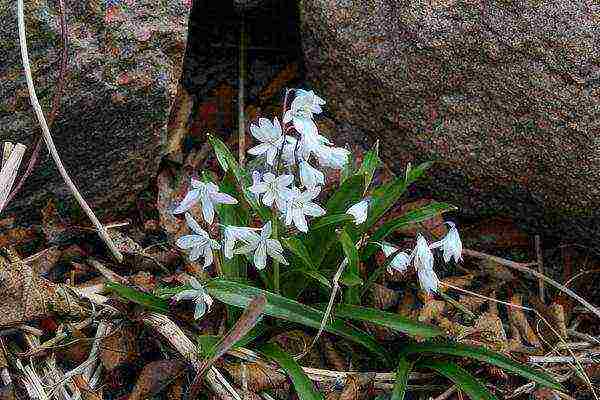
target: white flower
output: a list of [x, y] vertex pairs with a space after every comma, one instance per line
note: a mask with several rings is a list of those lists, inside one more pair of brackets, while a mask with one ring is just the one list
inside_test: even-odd
[[417, 237], [417, 244], [411, 255], [413, 259], [415, 269], [416, 269], [421, 287], [428, 293], [432, 291], [437, 291], [439, 281], [433, 269], [434, 257], [426, 240], [420, 233]]
[[191, 261], [195, 261], [202, 255], [204, 258], [204, 268], [212, 264], [213, 260], [213, 249], [217, 249], [221, 246], [215, 240], [211, 239], [206, 231], [204, 231], [194, 219], [191, 214], [186, 212], [185, 216], [188, 226], [197, 234], [185, 235], [177, 239], [176, 244], [179, 247], [183, 249], [191, 249], [189, 257]]
[[304, 192], [301, 193], [298, 188], [293, 188], [291, 195], [287, 202], [285, 212], [285, 224], [289, 226], [293, 222], [300, 232], [308, 232], [308, 227], [305, 215], [317, 217], [323, 215], [327, 212], [316, 203], [312, 202], [318, 195], [320, 191], [319, 187], [308, 189]]
[[[386, 270], [390, 273], [392, 273], [394, 269], [400, 272], [405, 272], [407, 268], [411, 261], [410, 255], [405, 252], [399, 252], [392, 260], [388, 266]], [[398, 251], [399, 249], [389, 244], [385, 243], [380, 243], [380, 246], [386, 257], [389, 257]]]
[[218, 186], [211, 182], [205, 183], [193, 178], [191, 180], [191, 186], [194, 188], [188, 192], [180, 204], [173, 212], [173, 214], [179, 214], [187, 211], [199, 200], [201, 201], [204, 220], [210, 224], [213, 222], [214, 216], [214, 206], [217, 204], [237, 204], [237, 200], [228, 194], [220, 193]]
[[248, 189], [251, 192], [257, 196], [263, 193], [262, 201], [266, 206], [271, 207], [274, 201], [279, 209], [282, 210], [285, 208], [285, 200], [289, 197], [291, 190], [288, 186], [293, 182], [293, 175], [282, 175], [278, 177], [269, 172], [264, 174], [261, 183], [259, 179], [255, 179], [260, 175], [255, 171], [253, 174], [253, 186]]
[[283, 264], [287, 265], [288, 264], [283, 255], [283, 249], [279, 241], [271, 238], [272, 230], [271, 222], [270, 221], [265, 224], [261, 230], [260, 235], [252, 231], [247, 237], [241, 239], [247, 243], [247, 244], [234, 251], [237, 254], [245, 254], [254, 252], [253, 258], [254, 264], [257, 269], [261, 270], [265, 268], [266, 264], [267, 255]]
[[289, 110], [287, 110], [284, 116], [283, 123], [293, 122], [294, 128], [302, 135], [317, 135], [317, 128], [313, 120], [313, 113], [317, 114], [322, 112], [321, 104], [322, 105], [326, 104], [324, 100], [318, 96], [312, 91], [307, 91], [300, 89], [298, 89]]
[[366, 221], [368, 215], [368, 211], [370, 200], [371, 199], [367, 198], [351, 206], [346, 212], [346, 214], [351, 214], [354, 218], [354, 224], [359, 225]]
[[296, 164], [296, 158], [295, 154], [296, 152], [297, 140], [293, 137], [288, 135], [286, 138], [286, 142], [283, 149], [282, 158], [286, 166], [290, 166]]
[[204, 315], [208, 309], [209, 312], [214, 300], [208, 295], [208, 294], [200, 282], [193, 277], [189, 280], [193, 289], [184, 290], [175, 295], [171, 298], [176, 302], [183, 300], [190, 300], [194, 301], [196, 305], [194, 315], [194, 319], [198, 319]]
[[305, 188], [309, 189], [313, 188], [318, 185], [324, 185], [325, 181], [325, 177], [323, 173], [310, 165], [307, 161], [301, 160], [299, 163], [299, 169], [300, 179], [302, 184]]
[[435, 272], [431, 269], [426, 269], [422, 268], [417, 270], [417, 274], [421, 288], [427, 293], [429, 294], [432, 292], [437, 292], [439, 285], [439, 280]]
[[226, 258], [231, 259], [234, 253], [233, 251], [235, 244], [238, 240], [243, 240], [251, 235], [256, 228], [241, 227], [228, 225], [229, 226], [225, 226], [224, 232], [224, 236], [223, 253]]
[[316, 147], [315, 153], [319, 161], [319, 164], [324, 167], [328, 167], [336, 169], [342, 169], [347, 163], [351, 152], [343, 148], [337, 147], [333, 147], [322, 144]]
[[443, 259], [447, 264], [453, 257], [455, 262], [462, 261], [462, 244], [456, 225], [452, 222], [446, 222], [450, 227], [449, 231], [443, 239], [439, 241], [432, 244], [430, 247], [431, 249], [441, 247], [443, 252]]
[[249, 149], [247, 153], [257, 156], [264, 154], [266, 154], [266, 160], [268, 164], [272, 166], [280, 149], [283, 144], [284, 138], [280, 124], [277, 118], [275, 118], [273, 123], [269, 120], [265, 118], [259, 118], [259, 125], [251, 124], [250, 127], [250, 132], [261, 144], [258, 145]]

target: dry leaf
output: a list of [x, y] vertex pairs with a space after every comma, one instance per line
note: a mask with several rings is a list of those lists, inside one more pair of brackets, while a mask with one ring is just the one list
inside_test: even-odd
[[[292, 356], [302, 354], [306, 351], [312, 342], [313, 338], [301, 330], [293, 330], [278, 335], [270, 339], [269, 341], [277, 344]], [[321, 358], [318, 350], [313, 347], [302, 359], [302, 365], [310, 367], [319, 368], [322, 364]]]
[[159, 219], [161, 227], [171, 236], [175, 236], [181, 228], [182, 224], [171, 212], [171, 208], [176, 199], [177, 191], [174, 187], [174, 180], [168, 169], [163, 169], [159, 174], [157, 178], [158, 195], [157, 198], [157, 209], [159, 213]]
[[340, 370], [343, 371], [347, 369], [348, 365], [348, 360], [342, 356], [336, 348], [334, 344], [328, 336], [330, 335], [323, 334], [320, 339], [320, 346], [322, 353], [325, 357], [326, 361], [336, 370]]
[[[530, 346], [539, 347], [540, 343], [539, 339], [531, 327], [523, 310], [519, 308], [514, 307], [510, 307], [508, 310], [509, 321], [511, 326], [516, 328], [520, 335], [522, 340], [526, 340]], [[511, 303], [518, 305], [522, 305], [522, 297], [516, 293], [511, 299]]]
[[219, 366], [226, 370], [237, 386], [246, 387], [253, 392], [259, 392], [283, 386], [288, 387], [287, 376], [274, 369], [270, 368], [254, 363], [229, 363], [219, 362]]
[[170, 160], [181, 163], [183, 160], [183, 143], [189, 132], [189, 128], [188, 124], [193, 105], [193, 99], [181, 84], [178, 85], [177, 94], [171, 110], [170, 119], [167, 128], [167, 143], [165, 153]]
[[376, 283], [372, 285], [369, 291], [369, 300], [371, 305], [375, 308], [383, 310], [393, 307], [396, 305], [399, 299], [399, 294], [394, 290], [390, 289], [385, 286]]
[[143, 400], [154, 396], [159, 393], [175, 380], [182, 376], [185, 372], [186, 366], [184, 362], [179, 360], [160, 360], [148, 364], [144, 367], [128, 400]]
[[101, 344], [100, 358], [104, 367], [109, 371], [110, 371], [127, 362], [131, 362], [139, 356], [139, 347], [136, 339], [139, 335], [138, 329], [135, 326], [127, 325], [122, 328], [111, 333], [107, 337], [102, 340]]
[[446, 303], [444, 302], [446, 301], [436, 300], [431, 299], [426, 302], [424, 306], [419, 312], [418, 321], [426, 323], [430, 323], [439, 317], [444, 312]]

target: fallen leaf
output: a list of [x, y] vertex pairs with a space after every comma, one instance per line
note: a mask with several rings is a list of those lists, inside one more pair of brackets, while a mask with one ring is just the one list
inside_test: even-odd
[[287, 376], [274, 369], [254, 363], [230, 363], [220, 362], [219, 366], [227, 371], [237, 386], [247, 387], [251, 392], [260, 392], [284, 386], [289, 387]]
[[399, 295], [396, 291], [379, 284], [374, 283], [371, 287], [369, 291], [369, 301], [371, 305], [375, 308], [379, 309], [384, 310], [391, 308], [397, 305], [399, 299]]
[[135, 386], [128, 400], [141, 400], [153, 397], [159, 393], [174, 381], [182, 376], [185, 372], [186, 366], [184, 362], [179, 360], [161, 360], [152, 362], [146, 365], [141, 372], [138, 378]]
[[327, 334], [322, 334], [320, 340], [320, 347], [326, 361], [336, 370], [346, 370], [348, 366], [348, 360], [342, 356], [336, 348], [333, 342]]
[[[535, 347], [539, 347], [540, 343], [539, 339], [531, 327], [523, 310], [519, 308], [515, 307], [510, 307], [508, 310], [509, 321], [511, 326], [515, 328], [519, 333], [521, 340], [526, 340], [528, 343], [524, 345], [527, 345]], [[514, 294], [511, 299], [511, 303], [518, 305], [522, 305], [522, 298], [519, 294]]]
[[[277, 344], [282, 348], [286, 350], [286, 352], [293, 356], [305, 353], [312, 342], [313, 338], [301, 330], [293, 330], [282, 333], [271, 338], [269, 341]], [[302, 359], [302, 365], [310, 367], [319, 368], [322, 363], [320, 355], [316, 348], [312, 348]]]
[[158, 195], [157, 198], [157, 208], [159, 215], [160, 226], [172, 237], [176, 236], [183, 224], [172, 214], [172, 207], [176, 199], [177, 191], [174, 186], [174, 179], [168, 170], [169, 169], [163, 169], [159, 174], [157, 178]]
[[177, 93], [171, 110], [169, 122], [167, 126], [167, 141], [165, 153], [170, 160], [180, 163], [183, 163], [183, 144], [185, 139], [189, 132], [189, 126], [188, 124], [193, 105], [193, 99], [181, 84], [177, 87]]
[[137, 338], [139, 334], [138, 330], [135, 326], [127, 325], [120, 329], [110, 333], [107, 337], [103, 339], [100, 354], [100, 358], [104, 367], [109, 371], [110, 371], [118, 367], [122, 364], [135, 360], [139, 355], [139, 347], [137, 342]]

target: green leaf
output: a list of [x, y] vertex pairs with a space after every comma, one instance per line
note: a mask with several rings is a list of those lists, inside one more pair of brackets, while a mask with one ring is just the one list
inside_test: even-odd
[[360, 304], [360, 291], [356, 288], [357, 284], [362, 284], [362, 280], [359, 273], [359, 254], [355, 244], [345, 229], [340, 234], [339, 238], [345, 256], [348, 260], [348, 264], [341, 278], [342, 282], [350, 282], [352, 283], [346, 291], [346, 302], [352, 304]]
[[[417, 336], [425, 338], [431, 338], [443, 335], [443, 332], [437, 327], [412, 320], [397, 314], [376, 309], [345, 304], [339, 304], [334, 309], [334, 315], [341, 318], [367, 322], [387, 327], [393, 330], [413, 336]], [[320, 308], [326, 305], [319, 305]]]
[[[318, 329], [324, 316], [323, 312], [282, 296], [250, 286], [217, 278], [207, 282], [205, 286], [210, 295], [224, 303], [243, 308], [247, 307], [251, 300], [260, 295], [265, 295], [267, 302], [264, 314]], [[340, 336], [363, 346], [386, 361], [389, 354], [375, 340], [365, 333], [347, 324], [339, 318], [334, 318], [327, 322], [324, 329], [328, 332]]]
[[467, 371], [459, 366], [448, 362], [432, 361], [419, 363], [420, 367], [431, 369], [451, 380], [458, 388], [469, 396], [473, 400], [498, 400], [486, 387]]
[[[248, 226], [249, 217], [247, 209], [238, 203], [237, 205], [225, 205], [219, 204], [216, 208], [220, 223], [225, 225], [244, 226]], [[238, 278], [247, 276], [247, 263], [245, 258], [237, 256], [230, 259], [223, 257], [221, 259], [223, 275], [227, 278]], [[237, 198], [240, 194], [236, 187], [231, 174], [227, 174], [220, 185], [220, 191], [231, 195]]]
[[223, 142], [214, 136], [208, 134], [208, 140], [215, 152], [218, 161], [222, 168], [226, 172], [231, 171], [235, 177], [240, 187], [245, 199], [264, 221], [268, 221], [270, 217], [269, 209], [261, 205], [253, 194], [249, 192], [247, 188], [251, 186], [252, 182], [252, 178], [244, 169], [240, 167], [236, 159]]
[[427, 169], [433, 164], [430, 163], [424, 163], [410, 170], [407, 180], [405, 177], [397, 178], [390, 183], [381, 186], [374, 190], [372, 195], [372, 199], [367, 220], [361, 227], [363, 232], [373, 226], [400, 198], [405, 192], [408, 186], [424, 174]]
[[150, 310], [162, 313], [167, 313], [169, 309], [167, 300], [161, 298], [148, 293], [145, 293], [135, 289], [113, 282], [105, 282], [105, 288], [122, 298], [138, 304]]
[[345, 214], [339, 214], [327, 215], [315, 220], [316, 222], [312, 224], [310, 228], [312, 231], [322, 229], [329, 226], [333, 225], [338, 226], [344, 223], [353, 221], [354, 217], [351, 215], [343, 213]]
[[395, 381], [392, 393], [391, 400], [404, 400], [405, 394], [407, 389], [409, 376], [411, 371], [414, 365], [404, 357], [400, 357], [400, 358], [396, 372]]
[[445, 212], [456, 210], [456, 207], [446, 203], [434, 202], [410, 211], [398, 217], [384, 223], [380, 228], [375, 231], [371, 237], [371, 243], [364, 248], [361, 259], [366, 260], [375, 253], [379, 247], [377, 244], [373, 243], [385, 239], [390, 233], [407, 226], [425, 221]]
[[323, 400], [324, 398], [320, 393], [316, 392], [311, 381], [297, 362], [293, 358], [274, 343], [268, 343], [258, 350], [265, 356], [277, 362], [286, 372], [290, 377], [300, 400]]
[[364, 157], [361, 165], [357, 173], [357, 174], [365, 176], [364, 189], [366, 191], [372, 181], [375, 172], [377, 168], [381, 165], [381, 161], [378, 155], [378, 142], [376, 148], [371, 150], [366, 153]]
[[283, 245], [291, 251], [302, 263], [305, 269], [312, 270], [317, 270], [312, 261], [308, 250], [300, 239], [296, 237], [291, 237], [289, 238], [284, 238], [281, 240]]
[[542, 371], [534, 369], [524, 364], [519, 363], [499, 353], [490, 351], [482, 347], [474, 347], [461, 344], [447, 343], [423, 343], [409, 345], [399, 350], [404, 354], [420, 354], [424, 353], [435, 354], [442, 354], [470, 358], [489, 363], [502, 369], [519, 375], [527, 379], [534, 381], [543, 386], [557, 390], [562, 390], [561, 386], [554, 378]]

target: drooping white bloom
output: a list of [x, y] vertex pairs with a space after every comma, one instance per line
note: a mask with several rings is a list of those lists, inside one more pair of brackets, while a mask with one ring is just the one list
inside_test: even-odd
[[210, 296], [206, 291], [203, 286], [196, 278], [192, 277], [190, 280], [190, 282], [192, 289], [183, 290], [172, 297], [173, 301], [178, 302], [184, 300], [192, 300], [195, 304], [194, 319], [198, 319], [204, 315], [208, 310], [209, 312], [214, 300]]
[[443, 260], [447, 263], [453, 258], [455, 262], [462, 261], [462, 244], [456, 225], [452, 222], [446, 222], [450, 227], [449, 231], [443, 239], [439, 241], [432, 244], [430, 247], [431, 249], [441, 247], [443, 254]]
[[347, 209], [346, 214], [351, 214], [354, 218], [354, 222], [357, 226], [365, 222], [368, 216], [368, 211], [370, 200], [369, 198], [366, 198], [361, 201], [353, 205]]
[[[390, 273], [392, 273], [394, 269], [400, 272], [405, 272], [407, 268], [411, 261], [410, 255], [405, 252], [399, 252], [392, 260], [388, 266], [386, 270]], [[380, 243], [381, 248], [386, 257], [390, 257], [399, 250], [399, 249], [387, 243]]]
[[347, 163], [351, 152], [343, 148], [330, 146], [323, 144], [316, 147], [315, 153], [318, 159], [320, 165], [324, 167], [328, 167], [336, 169], [342, 169]]
[[257, 156], [265, 154], [267, 163], [272, 166], [280, 149], [283, 144], [284, 138], [280, 123], [276, 117], [273, 122], [265, 118], [259, 118], [259, 125], [251, 124], [250, 127], [250, 132], [261, 144], [258, 145], [249, 149], [247, 153]]
[[313, 120], [313, 114], [317, 114], [322, 112], [321, 104], [322, 105], [326, 104], [324, 100], [318, 96], [312, 91], [306, 91], [301, 89], [297, 89], [295, 97], [291, 104], [290, 109], [286, 111], [283, 122], [285, 124], [289, 122], [293, 122], [294, 128], [302, 135], [317, 135], [317, 128]]
[[282, 246], [278, 240], [270, 238], [272, 233], [272, 226], [270, 220], [262, 228], [259, 234], [252, 232], [246, 237], [242, 239], [247, 244], [234, 251], [237, 254], [245, 254], [253, 252], [253, 261], [256, 268], [260, 270], [265, 269], [266, 263], [267, 255], [285, 265], [288, 264], [283, 255], [283, 250]]
[[316, 217], [324, 215], [326, 212], [322, 207], [312, 201], [320, 194], [320, 187], [316, 187], [302, 192], [297, 188], [293, 188], [290, 196], [287, 202], [285, 212], [285, 224], [290, 226], [293, 222], [300, 232], [307, 232], [308, 230], [306, 215]]
[[199, 201], [201, 202], [203, 215], [205, 221], [210, 224], [213, 222], [214, 216], [214, 206], [218, 204], [237, 204], [237, 200], [231, 196], [227, 194], [219, 192], [218, 186], [211, 182], [205, 183], [193, 178], [191, 180], [191, 185], [193, 189], [188, 192], [180, 204], [173, 212], [173, 214], [179, 214], [187, 211]]
[[257, 229], [246, 227], [242, 227], [227, 225], [229, 226], [225, 226], [224, 232], [224, 236], [223, 253], [226, 258], [231, 259], [234, 253], [233, 250], [237, 241], [244, 240], [252, 234]]
[[290, 166], [296, 164], [296, 155], [297, 139], [293, 137], [288, 135], [286, 138], [286, 142], [283, 149], [282, 158], [286, 166]]
[[186, 212], [185, 217], [188, 225], [195, 234], [181, 236], [176, 242], [177, 246], [183, 249], [191, 249], [189, 256], [190, 261], [195, 261], [202, 255], [204, 258], [204, 268], [205, 268], [213, 263], [213, 249], [217, 249], [220, 248], [219, 243], [209, 237], [208, 233], [202, 229], [192, 216], [191, 214]]
[[429, 293], [432, 291], [437, 291], [439, 281], [433, 269], [434, 258], [426, 239], [420, 234], [418, 234], [416, 246], [411, 255], [422, 289]]
[[299, 163], [299, 169], [300, 179], [303, 186], [308, 189], [312, 189], [318, 185], [324, 185], [325, 181], [325, 177], [323, 173], [310, 165], [308, 161], [301, 160]]
[[439, 280], [434, 270], [432, 269], [426, 269], [422, 268], [417, 270], [417, 274], [421, 288], [427, 293], [429, 294], [432, 292], [437, 292], [439, 285]]
[[262, 195], [262, 203], [269, 207], [275, 202], [278, 208], [282, 211], [285, 207], [285, 202], [292, 190], [288, 187], [293, 181], [293, 175], [282, 175], [278, 177], [269, 172], [264, 174], [262, 177], [262, 182], [259, 180], [255, 180], [257, 172], [255, 171], [253, 175], [254, 184], [248, 190], [258, 196]]

